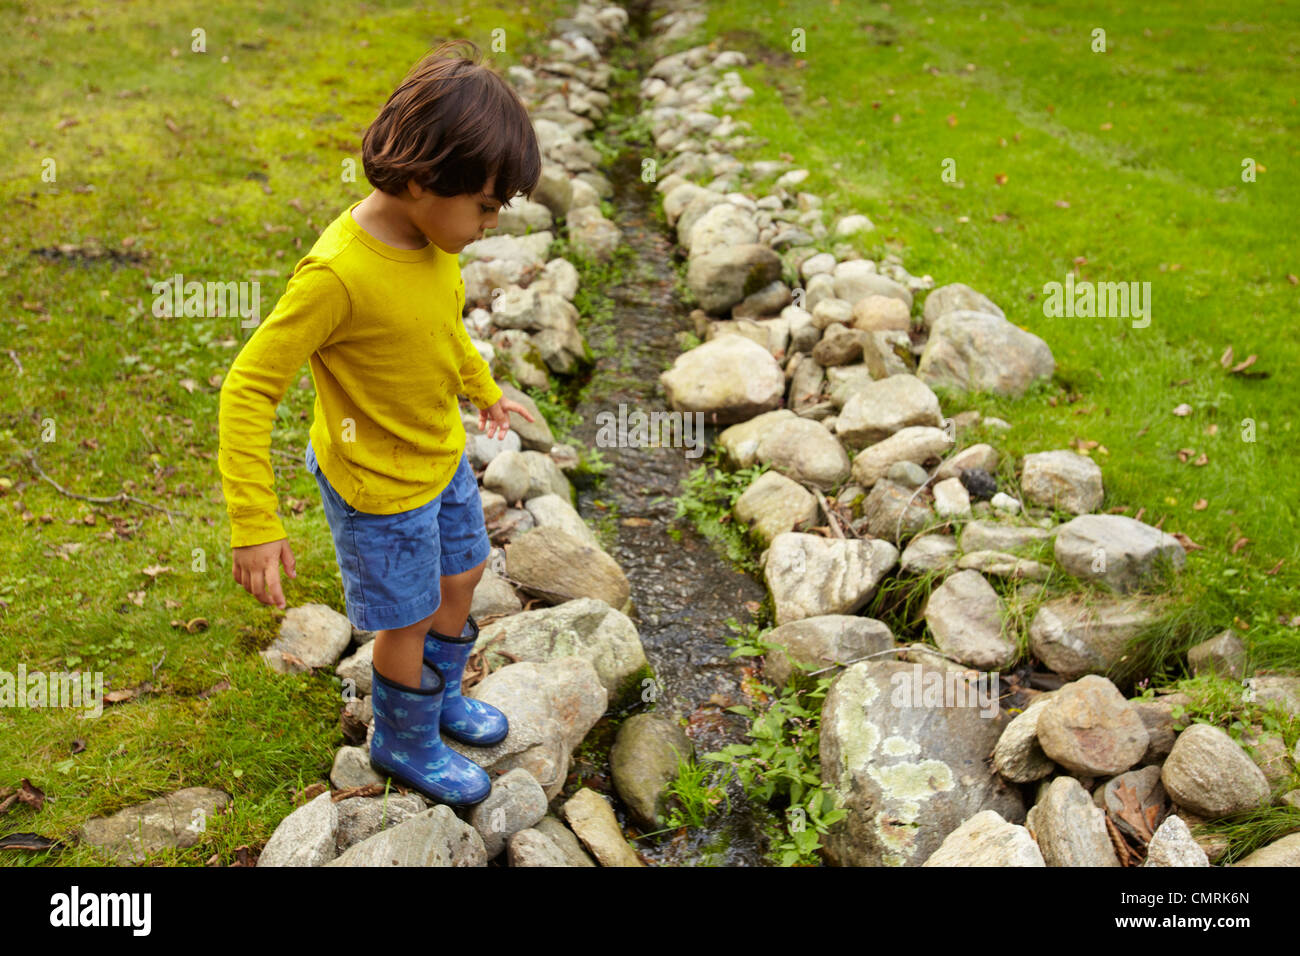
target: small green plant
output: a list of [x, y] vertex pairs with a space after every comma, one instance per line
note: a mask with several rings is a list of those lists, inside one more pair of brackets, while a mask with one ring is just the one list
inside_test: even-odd
[[[768, 701], [760, 709], [741, 704], [727, 709], [751, 721], [747, 734], [752, 743], [730, 745], [703, 757], [732, 767], [749, 800], [785, 807], [785, 827], [772, 834], [770, 856], [782, 866], [820, 864], [821, 839], [848, 811], [835, 806], [835, 796], [821, 785], [819, 750], [821, 706], [834, 676], [810, 678], [811, 665], [792, 662], [794, 670], [786, 687], [779, 692], [765, 683], [757, 686]], [[729, 620], [734, 635], [726, 641], [733, 647], [733, 656], [754, 656], [777, 647], [753, 627], [743, 628]]]
[[732, 510], [737, 499], [768, 467], [761, 464], [729, 472], [719, 466], [719, 453], [715, 450], [707, 462], [696, 467], [684, 480], [682, 494], [674, 499], [676, 508], [674, 520], [687, 519], [699, 534], [722, 549], [728, 559], [750, 573], [757, 573], [756, 550], [744, 527], [732, 522]]
[[725, 801], [726, 811], [730, 811], [730, 799], [716, 769], [699, 763], [693, 759], [682, 759], [679, 754], [677, 776], [666, 788], [666, 792], [675, 802], [665, 821], [669, 829], [677, 829], [684, 826], [699, 827], [705, 825], [709, 816], [722, 811], [719, 804]]

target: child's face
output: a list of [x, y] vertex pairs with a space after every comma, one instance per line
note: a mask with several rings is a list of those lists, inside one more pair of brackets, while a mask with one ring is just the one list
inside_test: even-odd
[[469, 243], [483, 237], [485, 230], [496, 227], [501, 203], [491, 195], [494, 180], [490, 177], [481, 194], [466, 194], [450, 197], [442, 197], [422, 187], [413, 180], [408, 183], [409, 203], [408, 208], [413, 222], [428, 239], [448, 254], [457, 254]]

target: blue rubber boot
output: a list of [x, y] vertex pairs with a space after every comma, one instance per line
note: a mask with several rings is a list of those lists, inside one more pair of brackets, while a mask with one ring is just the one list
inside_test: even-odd
[[491, 791], [491, 780], [485, 770], [449, 748], [442, 740], [438, 732], [445, 690], [440, 677], [427, 688], [415, 689], [387, 679], [372, 667], [372, 701], [375, 725], [370, 747], [370, 764], [380, 775], [387, 775], [437, 802], [458, 806], [473, 805], [483, 800]]
[[477, 699], [464, 697], [461, 692], [461, 683], [464, 670], [479, 634], [478, 625], [470, 615], [460, 637], [452, 637], [430, 630], [426, 636], [424, 652], [424, 684], [429, 684], [433, 673], [439, 673], [445, 685], [441, 719], [441, 730], [456, 741], [473, 746], [490, 747], [504, 740], [508, 733], [508, 720], [500, 710]]

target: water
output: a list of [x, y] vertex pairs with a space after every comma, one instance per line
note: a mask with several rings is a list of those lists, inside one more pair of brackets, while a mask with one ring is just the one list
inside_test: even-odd
[[[746, 624], [766, 593], [763, 584], [740, 572], [683, 522], [677, 522], [680, 541], [669, 535], [681, 482], [700, 460], [681, 447], [601, 447], [601, 454], [612, 467], [598, 486], [578, 489], [578, 509], [593, 524], [617, 513], [617, 537], [609, 551], [628, 576], [641, 641], [658, 680], [660, 696], [655, 710], [687, 716], [697, 756], [744, 740], [745, 718], [725, 712], [725, 707], [747, 702], [740, 686], [750, 659], [730, 659], [728, 617]], [[610, 325], [588, 333], [591, 346], [603, 354], [593, 371], [586, 399], [574, 408], [585, 420], [573, 433], [588, 447], [597, 447], [598, 413], [618, 414], [620, 403], [643, 412], [670, 411], [657, 384], [659, 375], [681, 351], [676, 333], [688, 327], [687, 311], [676, 296], [672, 241], [653, 215], [653, 185], [640, 182], [640, 159], [627, 151], [605, 170], [615, 187], [615, 220], [635, 257], [623, 283], [607, 290], [614, 304]], [[681, 835], [666, 834], [636, 842], [646, 857], [668, 864], [759, 865], [765, 840], [735, 783], [730, 788], [732, 812]]]

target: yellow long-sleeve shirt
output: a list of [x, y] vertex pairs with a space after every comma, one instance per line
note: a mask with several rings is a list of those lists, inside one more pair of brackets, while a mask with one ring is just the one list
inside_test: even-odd
[[366, 513], [391, 514], [419, 507], [435, 498], [451, 482], [466, 442], [456, 396], [463, 393], [481, 409], [495, 403], [502, 395], [487, 365], [471, 343], [462, 320], [465, 294], [457, 257], [431, 243], [420, 251], [391, 247], [365, 232], [352, 217], [353, 204], [329, 225], [297, 266], [273, 312], [259, 324], [232, 364], [220, 393], [218, 462], [232, 531], [232, 548], [284, 539], [269, 452], [275, 410], [304, 361], [309, 361], [316, 394], [310, 440], [325, 478], [351, 506]]

